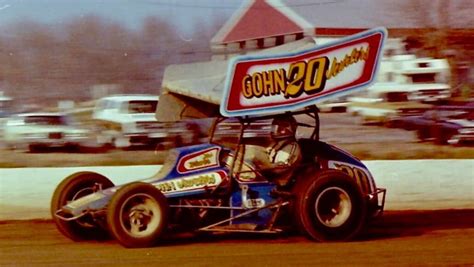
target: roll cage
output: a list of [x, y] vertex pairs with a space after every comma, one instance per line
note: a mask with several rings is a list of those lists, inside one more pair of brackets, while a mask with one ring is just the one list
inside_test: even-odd
[[[314, 119], [314, 125], [298, 122], [298, 126], [301, 126], [310, 128], [314, 128], [314, 129], [310, 137], [310, 139], [317, 141], [319, 140], [320, 123], [319, 114], [319, 108], [314, 105], [301, 110], [285, 112], [280, 114], [274, 114], [259, 116], [248, 116], [236, 117], [240, 125], [240, 132], [238, 138], [237, 144], [241, 144], [242, 142], [245, 131], [249, 126], [251, 124], [256, 121], [263, 120], [273, 119], [277, 116], [284, 115], [289, 115], [293, 116], [305, 114]], [[210, 138], [209, 142], [214, 143], [215, 132], [218, 124], [229, 118], [220, 116], [215, 119], [211, 127]]]
[[[316, 105], [312, 105], [300, 110], [294, 111], [290, 111], [282, 113], [277, 113], [268, 115], [258, 116], [248, 116], [236, 117], [240, 125], [240, 129], [239, 134], [237, 137], [237, 141], [234, 146], [229, 148], [237, 155], [240, 153], [244, 146], [242, 146], [244, 139], [244, 134], [251, 124], [257, 121], [273, 119], [277, 116], [286, 115], [296, 116], [299, 115], [306, 115], [314, 120], [314, 124], [309, 124], [300, 122], [299, 121], [297, 125], [302, 127], [313, 128], [313, 130], [309, 138], [311, 140], [315, 141], [319, 141], [320, 133], [320, 126], [319, 109]], [[213, 123], [210, 133], [209, 138], [209, 143], [215, 143], [215, 134], [217, 127], [221, 122], [225, 121], [229, 117], [221, 117], [216, 118]], [[238, 160], [233, 160], [230, 167], [230, 171], [229, 175], [232, 177], [235, 171], [235, 165]], [[239, 170], [238, 173], [244, 173], [249, 171], [245, 171]], [[255, 171], [250, 171], [251, 172], [256, 172]]]

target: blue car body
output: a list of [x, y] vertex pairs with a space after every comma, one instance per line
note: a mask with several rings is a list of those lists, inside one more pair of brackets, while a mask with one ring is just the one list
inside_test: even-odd
[[[270, 209], [279, 201], [279, 195], [271, 193], [277, 190], [277, 185], [259, 175], [252, 180], [235, 178], [231, 179], [230, 166], [225, 161], [225, 154], [229, 155], [229, 151], [225, 147], [211, 143], [173, 149], [161, 170], [155, 175], [142, 181], [151, 184], [160, 189], [169, 201], [171, 207], [179, 208], [179, 205], [172, 205], [180, 199], [189, 198], [195, 199], [200, 197], [206, 199], [217, 195], [221, 196], [227, 194], [229, 198], [228, 207], [229, 219], [237, 217], [236, 219], [228, 220], [227, 225], [246, 224], [267, 225], [274, 215]], [[314, 141], [308, 139], [299, 141], [303, 144], [306, 162], [318, 157], [318, 169], [335, 169], [343, 171], [355, 179], [369, 199], [369, 210], [373, 216], [383, 210], [385, 192], [377, 188], [373, 177], [367, 167], [359, 160], [348, 153], [338, 148], [320, 141]], [[121, 187], [120, 185], [99, 191], [71, 202], [64, 206], [57, 214], [67, 220], [76, 219], [88, 214], [106, 209], [107, 205], [111, 198]], [[238, 217], [240, 214], [253, 209], [261, 209], [250, 215]], [[382, 199], [378, 196], [383, 192]], [[246, 192], [242, 193], [244, 187]]]

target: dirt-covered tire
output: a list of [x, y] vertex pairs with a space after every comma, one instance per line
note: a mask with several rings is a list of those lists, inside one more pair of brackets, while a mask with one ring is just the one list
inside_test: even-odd
[[295, 197], [293, 205], [293, 215], [297, 228], [310, 239], [318, 241], [345, 241], [350, 240], [357, 236], [364, 228], [367, 218], [367, 206], [366, 201], [357, 183], [349, 176], [341, 171], [333, 170], [325, 170], [317, 173], [312, 177], [307, 177], [297, 182], [294, 189]]
[[78, 172], [67, 177], [58, 185], [53, 194], [50, 207], [53, 220], [61, 233], [67, 237], [75, 241], [95, 239], [103, 239], [108, 236], [108, 232], [90, 220], [90, 218], [82, 218], [72, 221], [65, 221], [55, 216], [55, 213], [70, 201], [76, 199], [94, 192], [99, 186], [103, 189], [113, 187], [114, 185], [109, 179], [97, 173], [91, 172]]
[[150, 184], [139, 182], [135, 182], [124, 186], [118, 191], [114, 195], [110, 201], [107, 213], [107, 219], [109, 230], [112, 236], [122, 245], [129, 248], [149, 247], [155, 245], [160, 239], [167, 228], [168, 220], [168, 204], [164, 195], [156, 188]]

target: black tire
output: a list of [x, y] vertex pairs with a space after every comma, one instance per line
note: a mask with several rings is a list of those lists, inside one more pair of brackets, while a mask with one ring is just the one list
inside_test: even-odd
[[44, 152], [45, 150], [45, 148], [44, 147], [40, 145], [36, 145], [30, 144], [28, 147], [28, 151], [31, 153], [35, 153]]
[[448, 140], [451, 138], [443, 133], [438, 133], [436, 136], [435, 140], [435, 144], [440, 145], [444, 145], [448, 144]]
[[383, 124], [385, 127], [390, 128], [401, 128], [400, 125], [400, 121], [395, 118], [392, 118], [388, 117], [384, 120]]
[[457, 130], [456, 131], [450, 130], [446, 130], [438, 129], [435, 133], [435, 143], [439, 145], [447, 145], [449, 140], [456, 134]]
[[56, 217], [55, 213], [70, 201], [86, 195], [92, 193], [99, 183], [103, 189], [113, 187], [114, 185], [109, 179], [97, 173], [89, 172], [78, 172], [67, 177], [58, 185], [54, 192], [50, 206], [52, 218], [60, 232], [67, 237], [75, 241], [95, 239], [103, 239], [108, 236], [108, 232], [87, 218], [80, 218], [74, 221], [65, 221]]
[[322, 170], [312, 177], [298, 181], [294, 190], [296, 197], [293, 204], [293, 217], [299, 230], [308, 237], [313, 240], [326, 242], [327, 241], [345, 241], [350, 240], [357, 236], [365, 226], [367, 219], [367, 206], [366, 201], [357, 183], [349, 176], [341, 171], [333, 170]]
[[113, 196], [109, 204], [107, 215], [107, 221], [111, 235], [116, 238], [119, 243], [125, 247], [131, 248], [148, 247], [155, 245], [160, 239], [167, 228], [168, 220], [168, 204], [166, 198], [159, 190], [150, 184], [139, 182], [135, 182], [124, 186]]
[[422, 142], [424, 142], [428, 140], [430, 136], [429, 129], [424, 127], [420, 128], [416, 131], [417, 135], [418, 139]]

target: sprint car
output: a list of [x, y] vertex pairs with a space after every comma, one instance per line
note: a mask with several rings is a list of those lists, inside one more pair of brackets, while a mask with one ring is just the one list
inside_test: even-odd
[[[106, 176], [92, 172], [79, 172], [65, 178], [57, 187], [51, 200], [51, 211], [54, 222], [61, 233], [74, 241], [112, 236], [122, 245], [130, 248], [154, 246], [168, 235], [177, 231], [210, 232], [241, 232], [275, 234], [296, 229], [309, 238], [318, 241], [343, 241], [355, 238], [371, 219], [382, 213], [384, 206], [386, 189], [378, 188], [368, 168], [359, 160], [343, 150], [319, 140], [319, 117], [317, 107], [313, 106], [301, 110], [285, 113], [298, 117], [298, 141], [304, 158], [297, 166], [293, 166], [291, 179], [284, 185], [278, 184], [265, 176], [265, 171], [245, 162], [236, 168], [243, 143], [245, 131], [258, 121], [271, 119], [274, 115], [238, 117], [240, 124], [240, 137], [236, 143], [220, 143], [214, 142], [212, 129], [208, 143], [172, 149], [159, 172], [150, 178], [122, 185], [114, 185]], [[214, 119], [213, 130], [226, 119], [221, 117]]]

